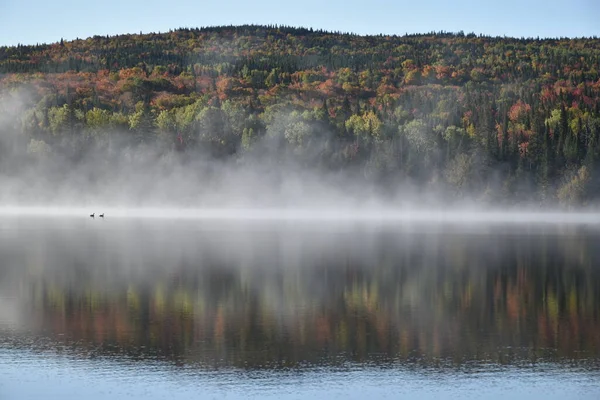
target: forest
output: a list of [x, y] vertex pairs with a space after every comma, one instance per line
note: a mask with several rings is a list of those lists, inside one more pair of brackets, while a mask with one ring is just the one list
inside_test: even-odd
[[382, 192], [404, 187], [443, 194], [443, 199], [469, 199], [486, 204], [532, 204], [572, 208], [593, 205], [600, 192], [600, 40], [596, 38], [512, 38], [441, 32], [427, 34], [366, 36], [293, 27], [247, 25], [174, 30], [169, 32], [103, 36], [46, 44], [0, 47], [0, 175], [18, 177], [24, 168], [53, 169], [58, 162], [71, 166], [87, 163], [91, 158], [126, 169], [135, 163], [135, 155], [152, 149], [150, 162], [159, 165], [176, 163], [184, 168], [198, 158], [275, 169], [284, 164], [320, 173], [343, 173], [357, 183], [382, 188]]

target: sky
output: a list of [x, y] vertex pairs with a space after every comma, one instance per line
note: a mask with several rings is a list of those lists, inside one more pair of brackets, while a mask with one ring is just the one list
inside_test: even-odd
[[145, 32], [163, 32], [181, 27], [195, 27], [236, 24], [278, 24], [363, 34], [386, 34], [427, 33], [433, 31], [445, 31], [519, 37], [563, 37], [600, 36], [600, 0], [502, 0], [498, 1], [448, 0], [300, 0], [293, 2], [281, 0], [104, 0], [91, 2], [83, 0], [0, 0], [0, 45], [50, 43], [65, 39], [85, 38], [95, 35], [109, 35]]

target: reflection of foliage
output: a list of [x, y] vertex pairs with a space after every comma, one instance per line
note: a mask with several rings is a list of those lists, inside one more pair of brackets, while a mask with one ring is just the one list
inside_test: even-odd
[[[134, 277], [125, 280], [107, 275], [79, 275], [78, 286], [59, 284], [51, 271], [25, 280], [32, 287], [43, 287], [44, 297], [32, 297], [34, 313], [42, 317], [38, 322], [41, 328], [54, 330], [80, 342], [101, 344], [112, 343], [134, 352], [144, 345], [149, 352], [211, 364], [220, 358], [224, 364], [247, 368], [273, 365], [293, 365], [322, 358], [364, 360], [377, 355], [389, 359], [408, 359], [420, 354], [424, 361], [448, 358], [460, 363], [465, 360], [506, 362], [506, 348], [515, 349], [510, 357], [530, 359], [547, 355], [545, 349], [553, 349], [556, 361], [599, 355], [600, 320], [598, 313], [600, 277], [594, 267], [599, 260], [591, 237], [531, 234], [506, 238], [501, 234], [487, 236], [465, 235], [433, 236], [414, 234], [408, 236], [380, 235], [358, 246], [337, 244], [333, 252], [301, 240], [294, 244], [308, 251], [300, 258], [286, 257], [280, 266], [276, 248], [263, 249], [262, 258], [230, 257], [208, 245], [177, 264], [155, 269], [153, 264], [156, 254], [151, 251], [144, 266], [144, 275], [153, 274], [151, 282]], [[72, 277], [82, 267], [77, 262], [60, 267]], [[85, 269], [98, 271], [91, 262]]]

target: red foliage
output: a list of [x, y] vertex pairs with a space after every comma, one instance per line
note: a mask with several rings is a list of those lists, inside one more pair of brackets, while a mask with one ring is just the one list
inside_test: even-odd
[[509, 119], [513, 122], [517, 122], [531, 112], [531, 106], [528, 104], [523, 102], [520, 98], [515, 105], [511, 107], [508, 113]]

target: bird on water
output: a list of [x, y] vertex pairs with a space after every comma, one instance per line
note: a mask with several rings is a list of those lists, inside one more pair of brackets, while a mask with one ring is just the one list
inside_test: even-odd
[[95, 213], [93, 213], [89, 215], [91, 216], [89, 217], [94, 218], [95, 217]]
[[100, 214], [99, 213], [99, 217], [104, 218], [104, 213]]

